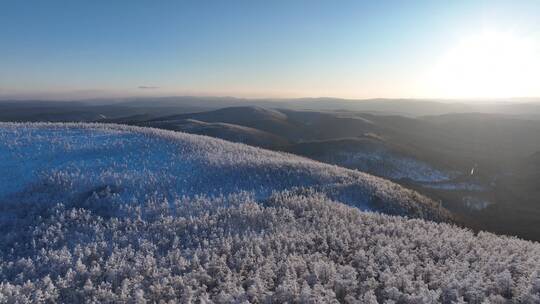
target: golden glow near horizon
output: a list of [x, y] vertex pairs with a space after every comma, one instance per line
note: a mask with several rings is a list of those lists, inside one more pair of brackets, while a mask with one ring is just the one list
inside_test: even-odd
[[361, 64], [347, 66], [341, 65], [331, 66], [331, 71], [326, 71], [310, 66], [310, 76], [306, 77], [301, 71], [292, 75], [285, 73], [278, 81], [269, 76], [252, 77], [254, 83], [241, 78], [209, 83], [185, 81], [172, 78], [164, 83], [156, 81], [150, 83], [153, 89], [142, 90], [135, 84], [121, 88], [113, 86], [92, 88], [63, 86], [33, 87], [34, 91], [28, 89], [28, 85], [12, 88], [0, 87], [0, 99], [13, 96], [21, 98], [72, 99], [144, 96], [168, 96], [183, 95], [206, 96], [232, 96], [244, 98], [275, 98], [330, 97], [355, 99], [378, 98], [405, 98], [448, 99], [481, 99], [523, 97], [540, 97], [540, 41], [538, 35], [526, 35], [505, 31], [484, 30], [470, 33], [450, 43], [441, 54], [418, 64], [411, 69], [403, 70], [398, 64], [386, 67], [380, 70], [376, 67], [367, 72]]
[[429, 75], [426, 82], [431, 88], [431, 95], [449, 98], [497, 98], [540, 95], [540, 46], [538, 42], [531, 38], [514, 35], [510, 32], [485, 31], [477, 34], [464, 37], [458, 43], [442, 56]]

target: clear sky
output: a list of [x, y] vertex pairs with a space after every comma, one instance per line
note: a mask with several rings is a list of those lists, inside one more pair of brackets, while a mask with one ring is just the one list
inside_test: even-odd
[[0, 97], [86, 98], [91, 97], [149, 95], [228, 95], [244, 97], [302, 97], [329, 96], [351, 98], [392, 97], [540, 97], [540, 0], [520, 1], [320, 1], [313, 0], [299, 1], [220, 1], [54, 0], [0, 0]]

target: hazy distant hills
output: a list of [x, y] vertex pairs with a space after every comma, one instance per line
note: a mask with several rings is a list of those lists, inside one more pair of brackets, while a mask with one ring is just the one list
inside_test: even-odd
[[205, 112], [175, 115], [162, 117], [150, 120], [149, 125], [158, 121], [163, 123], [174, 122], [181, 120], [189, 119], [211, 123], [224, 123], [252, 128], [271, 133], [277, 136], [282, 135], [289, 138], [293, 138], [300, 135], [297, 130], [299, 126], [293, 121], [288, 119], [287, 115], [279, 111], [275, 110], [251, 106], [253, 107], [235, 107], [225, 108], [217, 110]]
[[78, 121], [91, 121], [115, 119], [122, 120], [128, 117], [133, 116], [145, 115], [147, 119], [154, 117], [180, 113], [204, 111], [211, 108], [194, 105], [184, 104], [177, 104], [174, 106], [160, 106], [154, 105], [146, 106], [134, 104], [127, 102], [100, 100], [74, 101], [11, 101], [5, 100], [0, 102], [0, 121], [50, 121], [55, 122]]
[[[540, 99], [531, 98], [499, 100], [439, 100], [417, 99], [369, 99], [359, 100], [331, 98], [264, 99], [251, 99], [228, 97], [211, 97], [180, 96], [176, 97], [163, 97], [96, 99], [73, 101], [21, 100], [0, 99], [0, 113], [25, 108], [28, 112], [5, 113], [1, 115], [0, 119], [4, 121], [13, 119], [17, 115], [24, 115], [28, 117], [41, 111], [53, 112], [59, 114], [83, 108], [85, 112], [99, 112], [108, 117], [112, 116], [116, 118], [138, 114], [142, 112], [156, 112], [162, 115], [169, 115], [183, 113], [213, 110], [226, 107], [253, 106], [297, 110], [328, 111], [334, 111], [338, 110], [413, 117], [454, 113], [488, 113], [510, 115], [531, 119], [540, 119]], [[122, 108], [123, 113], [116, 112]]]
[[425, 117], [423, 118], [445, 132], [456, 141], [461, 139], [465, 142], [470, 144], [470, 150], [479, 154], [483, 154], [487, 156], [494, 152], [501, 156], [511, 159], [528, 156], [538, 150], [539, 144], [538, 140], [540, 132], [540, 123], [536, 120], [520, 119], [510, 116], [499, 114], [471, 113], [466, 113], [462, 114], [449, 114], [437, 116]]
[[138, 124], [145, 126], [185, 132], [193, 134], [205, 135], [223, 139], [234, 142], [238, 142], [261, 147], [269, 147], [284, 146], [289, 144], [287, 139], [265, 131], [242, 125], [220, 122], [208, 122], [192, 119], [169, 119], [162, 121], [151, 121]]
[[[452, 114], [414, 118], [400, 116], [376, 115], [358, 112], [324, 112], [275, 109], [271, 110], [259, 107], [231, 107], [217, 110], [159, 117], [146, 121], [138, 121], [137, 124], [146, 125], [159, 125], [164, 128], [189, 119], [209, 123], [223, 123], [252, 128], [269, 133], [296, 143], [354, 137], [375, 136], [388, 144], [420, 154], [421, 158], [457, 169], [468, 169], [476, 163], [485, 163], [491, 165], [495, 162], [510, 162], [517, 158], [524, 157], [540, 150], [540, 142], [536, 140], [540, 131], [540, 121], [523, 119], [499, 115], [474, 113]], [[174, 130], [184, 130], [177, 125]]]
[[[268, 109], [258, 107], [234, 107], [211, 111], [153, 118], [148, 121], [139, 121], [134, 124], [207, 135], [297, 154], [324, 162], [362, 171], [393, 180], [412, 188], [440, 201], [472, 227], [540, 239], [540, 230], [528, 227], [540, 218], [531, 206], [540, 206], [538, 198], [532, 195], [536, 190], [535, 169], [524, 170], [521, 164], [540, 148], [540, 120], [519, 119], [512, 115], [481, 113], [448, 114], [435, 116], [423, 116], [418, 118], [347, 111], [305, 111], [282, 109]], [[519, 182], [515, 182], [517, 176], [522, 176]]]
[[375, 114], [381, 113], [414, 117], [430, 115], [440, 115], [450, 113], [470, 113], [474, 112], [489, 113], [497, 113], [509, 115], [522, 115], [531, 118], [540, 118], [540, 98], [516, 98], [492, 100], [464, 100], [410, 99], [350, 99], [328, 98], [324, 97], [316, 98], [271, 99], [267, 98], [255, 99], [227, 97], [210, 97], [181, 96], [177, 97], [141, 98], [133, 98], [122, 100], [116, 100], [116, 102], [127, 106], [150, 107], [167, 107], [186, 106], [206, 108], [217, 108], [243, 106], [257, 106], [271, 108], [277, 108], [297, 110], [332, 111], [338, 110], [370, 112]]

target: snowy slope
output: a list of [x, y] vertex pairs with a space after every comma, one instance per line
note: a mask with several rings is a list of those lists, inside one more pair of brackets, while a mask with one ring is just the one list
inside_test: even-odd
[[172, 201], [184, 196], [193, 197], [197, 195], [214, 196], [227, 195], [244, 191], [251, 193], [259, 199], [266, 199], [272, 192], [295, 188], [314, 189], [334, 199], [360, 208], [443, 221], [447, 216], [445, 212], [429, 199], [388, 181], [366, 174], [320, 163], [288, 154], [278, 153], [206, 137], [154, 129], [100, 124], [6, 124], [0, 124], [0, 173], [0, 202], [13, 201], [28, 203], [60, 203], [74, 202], [82, 204], [97, 200], [107, 203], [128, 203], [144, 201], [150, 194]]
[[540, 303], [540, 244], [486, 233], [477, 234], [448, 224], [366, 212], [341, 204], [337, 200], [364, 208], [381, 209], [430, 218], [441, 218], [440, 214], [429, 208], [429, 200], [382, 179], [301, 158], [204, 137], [158, 130], [111, 125], [65, 124], [0, 124], [0, 303], [395, 303]]

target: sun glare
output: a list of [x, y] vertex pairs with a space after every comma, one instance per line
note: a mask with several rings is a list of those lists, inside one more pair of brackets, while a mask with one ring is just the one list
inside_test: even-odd
[[517, 96], [530, 96], [537, 95], [540, 91], [540, 83], [538, 75], [540, 68], [540, 48], [537, 42], [530, 38], [520, 37], [508, 32], [497, 32], [491, 31], [465, 37], [445, 54], [436, 65], [428, 80], [435, 95], [450, 98], [497, 98]]

